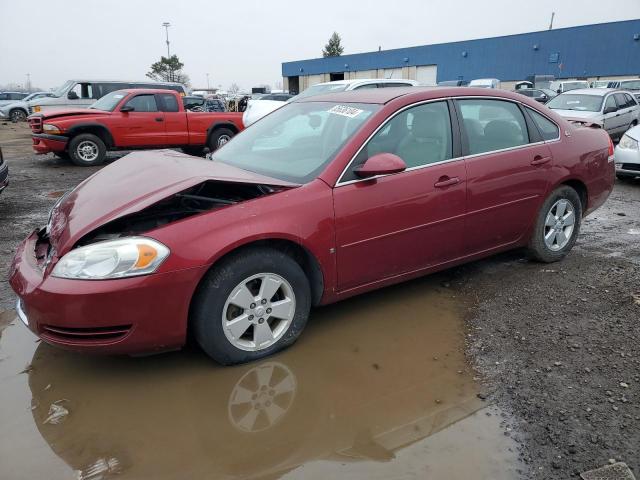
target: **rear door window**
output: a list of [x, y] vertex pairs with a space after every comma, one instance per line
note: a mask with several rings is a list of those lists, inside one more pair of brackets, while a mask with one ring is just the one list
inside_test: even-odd
[[530, 143], [525, 118], [517, 105], [511, 102], [498, 100], [470, 99], [457, 101], [462, 117], [464, 127], [468, 141], [469, 154], [471, 155], [521, 146]]
[[151, 94], [144, 94], [142, 95], [138, 95], [127, 101], [126, 106], [130, 106], [133, 107], [135, 112], [157, 112], [158, 110], [155, 95]]
[[618, 105], [619, 109], [623, 109], [628, 108], [628, 101], [624, 94], [620, 93], [617, 93], [613, 96], [615, 96], [616, 102]]
[[163, 112], [179, 112], [179, 107], [175, 95], [169, 94], [159, 94], [160, 102]]
[[559, 129], [557, 125], [553, 122], [544, 116], [533, 109], [527, 108], [529, 114], [539, 130], [544, 140], [555, 140], [559, 138]]

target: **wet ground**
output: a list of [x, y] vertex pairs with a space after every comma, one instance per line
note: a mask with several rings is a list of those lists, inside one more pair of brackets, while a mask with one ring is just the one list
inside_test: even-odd
[[517, 251], [315, 310], [306, 331], [294, 348], [261, 362], [235, 368], [219, 368], [196, 349], [144, 358], [110, 358], [75, 355], [42, 344], [14, 317], [12, 292], [5, 280], [14, 246], [45, 219], [57, 197], [97, 170], [75, 167], [62, 160], [32, 155], [26, 127], [0, 124], [0, 145], [10, 166], [11, 185], [0, 197], [0, 371], [0, 479], [91, 479], [236, 478], [471, 479], [567, 478], [607, 463], [610, 458], [626, 461], [637, 473], [640, 447], [639, 307], [633, 295], [640, 294], [640, 183], [618, 184], [607, 206], [586, 221], [577, 247], [565, 261], [550, 266], [527, 262]]

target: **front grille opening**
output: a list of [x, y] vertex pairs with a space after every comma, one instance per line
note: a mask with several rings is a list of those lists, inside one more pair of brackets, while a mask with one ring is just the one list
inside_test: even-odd
[[60, 339], [68, 341], [72, 341], [77, 343], [88, 342], [101, 342], [117, 340], [127, 335], [131, 329], [133, 325], [122, 325], [102, 327], [77, 328], [73, 327], [64, 327], [48, 325], [42, 325], [42, 334], [53, 339]]

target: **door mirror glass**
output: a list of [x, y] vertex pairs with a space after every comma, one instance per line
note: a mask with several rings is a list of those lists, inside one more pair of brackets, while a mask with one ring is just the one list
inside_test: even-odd
[[367, 159], [368, 160], [354, 171], [356, 175], [361, 178], [368, 178], [380, 175], [384, 175], [398, 173], [403, 171], [407, 168], [405, 162], [397, 155], [389, 153], [379, 153]]
[[603, 113], [606, 114], [613, 113], [617, 111], [619, 109], [615, 106], [606, 106]]
[[120, 111], [125, 113], [130, 112], [135, 110], [135, 108], [133, 106], [129, 105], [124, 105], [120, 110]]
[[79, 97], [75, 91], [69, 91], [67, 96], [69, 100], [75, 100], [79, 99]]

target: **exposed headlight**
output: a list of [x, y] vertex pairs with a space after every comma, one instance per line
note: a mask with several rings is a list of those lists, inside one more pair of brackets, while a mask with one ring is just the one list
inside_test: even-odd
[[123, 239], [100, 242], [73, 250], [66, 254], [56, 265], [52, 273], [55, 277], [92, 280], [111, 279], [143, 275], [153, 273], [169, 254], [169, 249], [159, 242], [145, 237], [130, 237]]
[[632, 138], [626, 134], [624, 134], [621, 139], [619, 143], [619, 147], [624, 149], [628, 149], [637, 150], [639, 149], [638, 141]]
[[44, 124], [43, 127], [43, 132], [47, 133], [48, 134], [53, 134], [53, 135], [57, 134], [61, 134], [63, 133], [63, 129], [52, 124]]
[[41, 111], [41, 107], [36, 105], [36, 106], [33, 107], [33, 111], [35, 112], [39, 112]]

